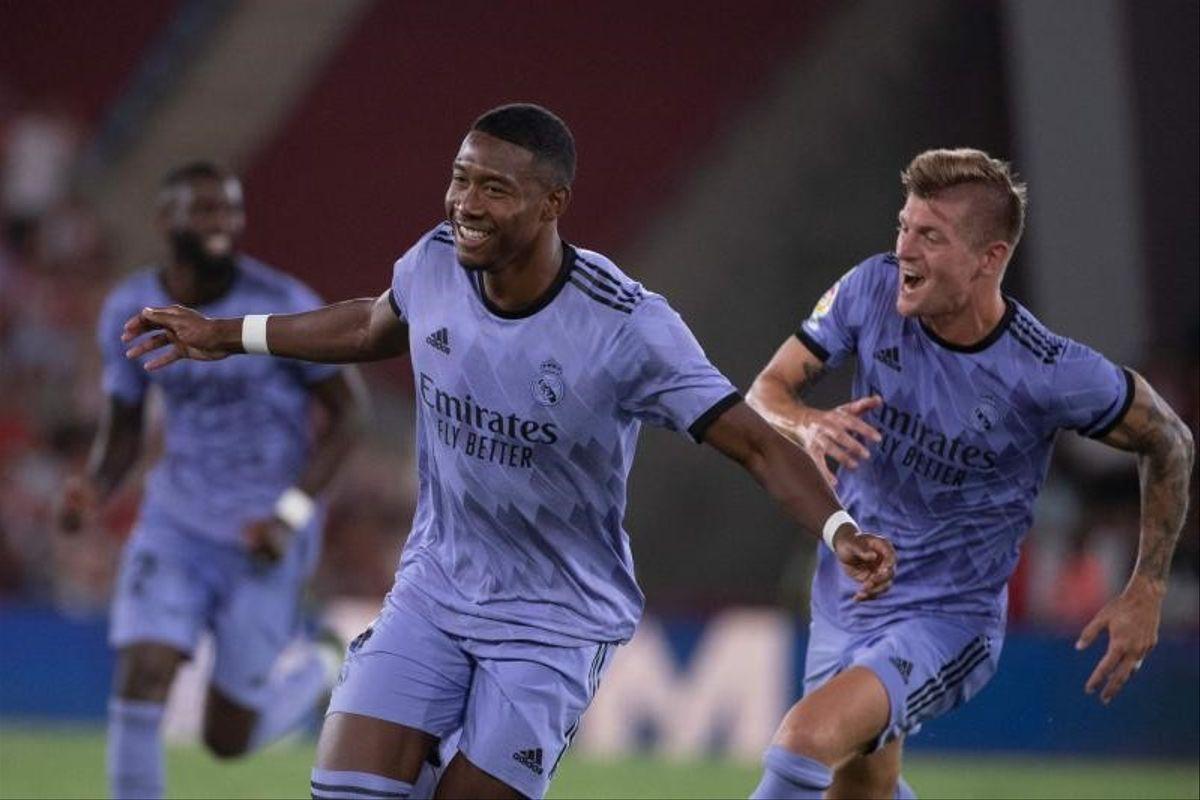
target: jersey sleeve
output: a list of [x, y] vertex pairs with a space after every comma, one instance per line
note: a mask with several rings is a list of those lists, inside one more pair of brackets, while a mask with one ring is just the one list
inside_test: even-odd
[[817, 302], [809, 316], [797, 330], [796, 337], [815, 355], [832, 368], [837, 366], [856, 351], [860, 333], [869, 316], [878, 307], [881, 296], [887, 291], [881, 280], [884, 274], [886, 257], [876, 257], [858, 265], [846, 273], [826, 291]]
[[391, 286], [389, 292], [389, 301], [398, 318], [407, 325], [409, 321], [409, 300], [415, 272], [424, 259], [430, 239], [436, 239], [444, 243], [453, 244], [452, 235], [443, 224], [424, 235], [394, 264]]
[[618, 380], [618, 401], [623, 411], [645, 422], [675, 431], [686, 432], [697, 442], [702, 441], [708, 426], [741, 398], [734, 386], [709, 361], [700, 345], [681, 318], [659, 295], [648, 295], [633, 311], [618, 337], [616, 352]]
[[123, 291], [117, 289], [108, 296], [101, 310], [96, 329], [97, 344], [102, 358], [102, 388], [105, 394], [131, 405], [136, 405], [142, 402], [149, 383], [148, 376], [139, 362], [126, 358], [125, 352], [129, 345], [121, 341], [124, 322], [140, 309], [138, 305], [129, 301]]
[[1134, 384], [1132, 373], [1110, 361], [1096, 351], [1080, 343], [1066, 339], [1054, 371], [1052, 387], [1052, 409], [1057, 428], [1074, 429], [1082, 435], [1098, 439], [1108, 434], [1123, 418], [1133, 400]]

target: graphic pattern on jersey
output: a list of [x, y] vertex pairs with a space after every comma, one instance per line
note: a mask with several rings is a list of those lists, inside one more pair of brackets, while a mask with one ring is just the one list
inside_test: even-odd
[[641, 422], [702, 436], [703, 426], [738, 397], [733, 387], [709, 362], [687, 327], [661, 296], [644, 290], [602, 255], [566, 245], [558, 276], [540, 303], [523, 314], [509, 314], [489, 304], [479, 274], [458, 264], [449, 227], [442, 224], [421, 239], [395, 266], [391, 292], [393, 309], [408, 324], [417, 404], [417, 456], [420, 488], [413, 528], [401, 560], [396, 590], [440, 627], [454, 634], [495, 640], [515, 637], [555, 644], [626, 640], [640, 616], [643, 598], [634, 578], [628, 535], [623, 527], [628, 475]]
[[889, 537], [897, 551], [897, 579], [888, 593], [867, 603], [852, 602], [853, 586], [824, 549], [814, 584], [814, 606], [847, 628], [865, 630], [902, 617], [915, 610], [1004, 620], [1007, 582], [1016, 566], [1020, 541], [1031, 525], [1034, 502], [1046, 475], [1054, 437], [1059, 429], [1072, 429], [1089, 436], [1101, 437], [1120, 420], [1132, 399], [1132, 376], [1089, 348], [1049, 331], [1016, 301], [1005, 297], [1007, 312], [993, 333], [974, 346], [960, 347], [944, 342], [917, 319], [902, 317], [895, 309], [899, 271], [894, 256], [879, 254], [846, 273], [827, 297], [833, 298], [801, 325], [796, 337], [832, 368], [849, 360], [855, 366], [854, 398], [878, 394], [884, 403], [864, 418], [884, 436], [859, 469], [839, 471], [838, 496], [863, 527]]
[[[142, 404], [152, 386], [161, 391], [164, 407], [164, 454], [147, 477], [144, 512], [157, 513], [199, 536], [239, 544], [245, 522], [269, 516], [280, 493], [297, 480], [310, 447], [310, 386], [336, 374], [336, 367], [251, 355], [235, 355], [216, 362], [180, 361], [161, 371], [147, 373], [142, 365], [154, 356], [146, 355], [137, 362], [125, 358], [126, 345], [120, 339], [124, 321], [145, 307], [169, 306], [175, 302], [164, 290], [157, 270], [149, 269], [132, 274], [113, 289], [106, 300], [96, 330], [104, 365], [104, 392], [127, 404]], [[227, 295], [196, 309], [207, 316], [224, 317], [256, 313], [293, 313], [321, 306], [320, 299], [301, 282], [243, 255], [237, 262], [238, 275]]]

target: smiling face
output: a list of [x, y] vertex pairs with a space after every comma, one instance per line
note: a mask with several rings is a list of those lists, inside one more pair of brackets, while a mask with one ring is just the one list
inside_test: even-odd
[[956, 316], [998, 291], [1004, 262], [996, 262], [997, 246], [1007, 254], [1007, 244], [993, 243], [980, 247], [973, 242], [969, 222], [973, 201], [969, 189], [951, 189], [925, 199], [910, 194], [899, 215], [896, 248], [900, 272], [896, 308], [901, 315], [934, 319]]
[[162, 209], [163, 226], [176, 260], [193, 266], [202, 271], [219, 271], [231, 264], [245, 225], [241, 184], [234, 178], [197, 177], [183, 182], [168, 190]]
[[468, 269], [490, 271], [499, 269], [529, 255], [539, 237], [549, 230], [565, 206], [568, 189], [554, 186], [548, 171], [529, 150], [474, 129], [465, 138], [453, 163], [451, 180], [445, 198], [446, 214], [453, 226], [456, 254], [460, 263]]

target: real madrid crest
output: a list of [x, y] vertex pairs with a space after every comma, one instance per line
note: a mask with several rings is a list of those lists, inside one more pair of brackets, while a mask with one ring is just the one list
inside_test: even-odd
[[562, 378], [563, 369], [559, 363], [552, 358], [544, 360], [539, 367], [539, 374], [532, 384], [531, 389], [534, 400], [541, 405], [549, 407], [557, 404], [562, 398], [565, 392], [565, 387]]
[[980, 398], [979, 402], [972, 410], [970, 414], [969, 423], [975, 430], [985, 433], [991, 430], [999, 420], [1001, 415], [1000, 407], [997, 400], [993, 397], [986, 395]]

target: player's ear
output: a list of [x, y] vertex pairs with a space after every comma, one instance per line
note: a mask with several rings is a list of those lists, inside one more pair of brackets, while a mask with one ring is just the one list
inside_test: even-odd
[[564, 214], [569, 204], [571, 196], [571, 190], [569, 186], [562, 185], [552, 190], [544, 197], [543, 204], [542, 221], [549, 222], [556, 220]]
[[1011, 248], [1009, 244], [1001, 239], [987, 245], [983, 252], [984, 257], [982, 271], [989, 276], [1003, 274]]

